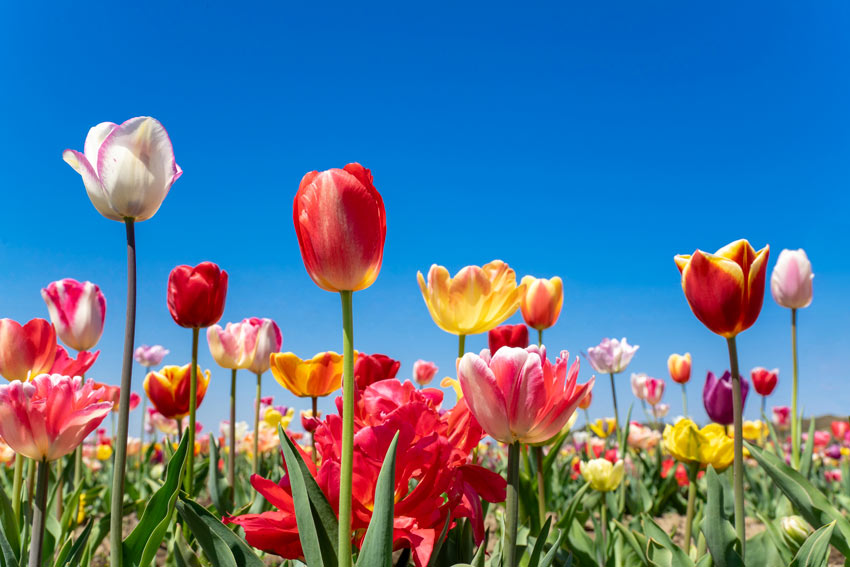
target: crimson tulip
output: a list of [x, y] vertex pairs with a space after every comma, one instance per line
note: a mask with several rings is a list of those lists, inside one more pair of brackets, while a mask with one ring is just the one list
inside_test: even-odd
[[840, 421], [836, 420], [831, 422], [831, 428], [834, 438], [840, 442], [843, 442], [848, 432], [850, 432], [850, 423], [846, 420]]
[[364, 389], [368, 386], [379, 381], [395, 378], [400, 367], [401, 362], [382, 354], [377, 354], [369, 355], [362, 353], [358, 353], [354, 367], [355, 382], [360, 389]]
[[490, 353], [495, 354], [500, 348], [505, 347], [525, 348], [529, 346], [529, 339], [528, 328], [523, 324], [515, 325], [502, 325], [495, 328], [488, 332], [488, 344]]
[[751, 380], [754, 388], [759, 395], [764, 396], [768, 396], [772, 393], [776, 386], [778, 381], [778, 369], [768, 370], [762, 367], [757, 367], [752, 369], [751, 374]]
[[167, 293], [168, 309], [177, 325], [188, 328], [202, 328], [211, 326], [220, 320], [224, 310], [228, 280], [228, 273], [212, 262], [203, 262], [195, 266], [181, 265], [174, 268], [169, 275]]

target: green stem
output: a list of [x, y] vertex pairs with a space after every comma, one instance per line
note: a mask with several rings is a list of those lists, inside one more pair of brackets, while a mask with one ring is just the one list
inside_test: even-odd
[[27, 485], [27, 499], [28, 505], [30, 512], [33, 508], [33, 503], [36, 481], [36, 476], [37, 462], [33, 460], [28, 460]]
[[342, 446], [341, 451], [338, 548], [339, 548], [338, 567], [351, 567], [352, 558], [351, 543], [351, 516], [352, 494], [353, 451], [354, 367], [352, 291], [340, 291], [343, 325], [343, 407]]
[[[82, 475], [82, 443], [74, 450], [74, 474], [73, 478], [74, 482], [74, 488], [78, 487], [80, 483]], [[84, 372], [81, 376], [81, 386], [85, 381], [85, 377]]]
[[64, 506], [64, 456], [56, 461], [57, 470], [56, 475], [57, 488], [56, 489], [56, 514], [57, 520], [61, 522]]
[[[313, 433], [311, 433], [311, 453], [312, 459], [314, 464], [318, 464], [318, 456], [316, 448], [315, 437]], [[318, 419], [318, 399], [315, 395], [311, 398], [312, 402], [312, 416], [314, 419]]]
[[127, 302], [121, 384], [120, 388], [118, 434], [115, 443], [115, 448], [111, 502], [110, 529], [110, 566], [115, 567], [122, 567], [122, 535], [124, 488], [127, 438], [129, 422], [129, 411], [132, 376], [136, 307], [136, 256], [134, 220], [130, 218], [125, 219], [127, 247]]
[[590, 427], [591, 422], [588, 410], [587, 408], [583, 409], [586, 422], [586, 428], [587, 438], [585, 444], [585, 451], [587, 455], [588, 459], [592, 459], [593, 455], [592, 450], [590, 445], [590, 441], [592, 434]]
[[687, 398], [686, 387], [686, 383], [682, 383], [681, 385], [682, 391], [683, 411], [683, 415], [688, 418]]
[[622, 447], [621, 431], [619, 417], [615, 383], [614, 377], [614, 373], [610, 373], [610, 377], [612, 389], [612, 394], [615, 417], [616, 436], [617, 440], [619, 446]]
[[458, 335], [459, 344], [458, 345], [458, 358], [462, 358], [465, 353], [465, 340], [466, 336], [464, 335]]
[[37, 484], [32, 521], [32, 539], [30, 547], [29, 559], [28, 563], [29, 567], [42, 567], [44, 531], [47, 509], [47, 490], [49, 471], [49, 466], [46, 460], [38, 463]]
[[743, 474], [743, 448], [742, 409], [743, 405], [737, 353], [736, 339], [734, 336], [727, 339], [733, 385], [732, 391], [733, 395], [734, 429], [734, 467], [733, 472], [734, 492], [735, 527], [739, 542], [741, 559], [745, 561], [745, 549], [746, 543]]
[[506, 518], [505, 530], [505, 567], [517, 567], [518, 561], [516, 548], [518, 521], [518, 506], [520, 446], [519, 442], [514, 442], [509, 447], [507, 470]]
[[538, 329], [538, 346], [542, 346], [543, 344], [543, 331], [542, 329]]
[[16, 454], [15, 461], [13, 481], [12, 498], [13, 498], [12, 505], [13, 516], [16, 523], [19, 521], [22, 497], [23, 479], [23, 470], [25, 457], [20, 454]]
[[[763, 421], [765, 417], [761, 417], [763, 418], [759, 422], [759, 439], [761, 448], [766, 446], [764, 435], [764, 430], [767, 424]], [[761, 396], [761, 416], [765, 416], [766, 396]]]
[[140, 482], [140, 489], [141, 487], [141, 479], [143, 479], [145, 450], [145, 441], [146, 435], [145, 430], [147, 410], [146, 412], [147, 398], [145, 394], [142, 398], [141, 415], [140, 446], [138, 462], [138, 467]]
[[533, 447], [536, 463], [537, 489], [538, 509], [540, 525], [542, 526], [545, 522], [546, 512], [545, 483], [543, 469], [543, 447]]
[[689, 554], [691, 546], [691, 538], [697, 488], [697, 476], [699, 469], [699, 462], [694, 462], [689, 465], [688, 474], [689, 481], [686, 519], [685, 530], [685, 552]]
[[199, 328], [192, 328], [192, 354], [190, 374], [189, 410], [188, 443], [185, 486], [189, 497], [193, 497], [195, 432], [197, 404], [197, 384], [198, 356]]
[[261, 373], [257, 373], [256, 397], [254, 423], [253, 462], [253, 466], [252, 468], [253, 474], [259, 474], [260, 457], [259, 452], [259, 431], [261, 395], [262, 375]]
[[607, 503], [603, 493], [603, 496], [600, 500], [600, 532], [601, 544], [600, 567], [604, 567], [606, 563], [607, 549], [606, 543], [607, 535]]
[[792, 462], [793, 468], [798, 469], [800, 465], [800, 425], [798, 415], [798, 367], [797, 344], [796, 308], [791, 308], [791, 338], [793, 379], [792, 386], [792, 401], [791, 424], [792, 450]]
[[229, 450], [228, 467], [228, 471], [227, 475], [232, 497], [235, 497], [235, 471], [236, 449], [236, 385], [237, 369], [232, 369], [231, 378], [230, 401], [230, 412], [229, 433], [228, 446]]

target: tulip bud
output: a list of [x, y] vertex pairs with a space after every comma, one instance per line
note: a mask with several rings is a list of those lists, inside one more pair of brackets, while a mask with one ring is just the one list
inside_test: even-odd
[[689, 381], [691, 373], [692, 359], [690, 353], [685, 353], [684, 355], [672, 354], [668, 357], [668, 370], [673, 381], [681, 384], [685, 384]]
[[171, 352], [160, 345], [149, 346], [147, 345], [142, 345], [137, 347], [134, 353], [134, 359], [143, 366], [147, 367], [156, 366], [160, 364], [165, 356]]
[[[709, 371], [707, 375], [703, 393], [703, 400], [706, 411], [711, 420], [722, 425], [730, 425], [734, 422], [732, 383], [731, 373], [727, 370], [718, 380], [713, 372]], [[742, 376], [740, 376], [742, 400], [742, 408], [745, 404], [749, 388], [749, 382]]]
[[579, 402], [579, 408], [585, 410], [589, 408], [592, 402], [592, 391], [588, 391], [584, 398]]
[[525, 287], [521, 298], [520, 307], [523, 318], [528, 326], [539, 331], [552, 327], [557, 321], [563, 304], [563, 286], [561, 278], [557, 276], [551, 279], [537, 278], [530, 276], [524, 276], [521, 282]]
[[794, 515], [781, 518], [780, 523], [784, 539], [795, 552], [802, 545], [811, 534], [812, 530], [802, 517]]
[[358, 353], [354, 366], [354, 372], [355, 382], [361, 390], [376, 382], [389, 379], [395, 378], [400, 367], [401, 362], [382, 354], [377, 354], [369, 355], [362, 353]]
[[50, 318], [60, 339], [69, 347], [78, 351], [87, 351], [92, 349], [102, 337], [106, 305], [105, 297], [97, 285], [90, 282], [79, 282], [70, 278], [49, 283], [46, 289], [41, 289], [41, 294], [48, 308]]
[[421, 386], [425, 386], [431, 382], [438, 371], [437, 365], [432, 362], [420, 359], [413, 363], [413, 379]]
[[608, 459], [601, 458], [580, 462], [580, 470], [583, 477], [590, 485], [592, 489], [601, 492], [607, 492], [616, 489], [622, 481], [624, 474], [624, 465], [622, 460], [616, 461], [616, 464], [612, 464]]
[[174, 321], [180, 326], [190, 328], [202, 328], [211, 326], [220, 320], [224, 309], [229, 275], [212, 262], [203, 262], [195, 267], [184, 265], [175, 267], [169, 275], [167, 293], [168, 307]]
[[767, 396], [771, 394], [777, 385], [778, 377], [778, 369], [774, 369], [770, 371], [762, 367], [757, 367], [751, 370], [751, 379], [754, 387], [757, 393], [762, 396]]
[[814, 277], [811, 264], [804, 250], [800, 249], [794, 251], [785, 249], [780, 254], [771, 276], [771, 292], [776, 302], [783, 307], [795, 309], [808, 307], [811, 303], [813, 295], [812, 281]]
[[837, 421], [831, 421], [831, 428], [834, 438], [840, 442], [844, 440], [847, 434], [850, 429], [850, 424], [847, 420]]
[[495, 354], [500, 348], [505, 347], [526, 348], [529, 344], [528, 328], [523, 324], [515, 325], [502, 325], [493, 329], [488, 332], [488, 345], [491, 354]]

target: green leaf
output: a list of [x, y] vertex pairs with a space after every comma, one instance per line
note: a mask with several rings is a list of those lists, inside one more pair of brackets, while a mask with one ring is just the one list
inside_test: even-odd
[[176, 550], [174, 556], [177, 567], [201, 567], [200, 561], [187, 543], [183, 534], [182, 527], [178, 524], [175, 529], [175, 533], [172, 551]]
[[[643, 565], [648, 565], [645, 551], [648, 543], [645, 537], [639, 532], [634, 531], [615, 518], [613, 522], [625, 540], [634, 551]], [[639, 541], [639, 537], [642, 539]]]
[[209, 450], [210, 452], [208, 464], [208, 488], [212, 502], [215, 507], [221, 514], [226, 515], [230, 512], [230, 507], [222, 494], [221, 488], [222, 480], [220, 472], [218, 468], [219, 456], [219, 448], [211, 432], [209, 435]]
[[800, 460], [800, 473], [804, 478], [809, 479], [811, 478], [812, 457], [814, 444], [815, 423], [815, 419], [810, 419], [810, 424], [807, 439]]
[[[552, 546], [548, 552], [543, 558], [540, 563], [538, 567], [550, 567], [554, 561], [561, 546], [564, 536], [564, 532], [560, 532], [556, 541]], [[567, 567], [572, 563], [571, 555], [567, 562]]]
[[[791, 552], [788, 548], [775, 522], [768, 519], [761, 514], [756, 515], [765, 527], [765, 533], [767, 533], [772, 547], [775, 548], [777, 553], [780, 557], [784, 566], [790, 564], [793, 558]], [[748, 541], [747, 551], [749, 556], [749, 551], [751, 548]]]
[[85, 527], [71, 547], [64, 561], [60, 562], [58, 559], [54, 567], [66, 567], [77, 566], [81, 563], [81, 559], [94, 525], [94, 521], [89, 521]]
[[76, 523], [76, 517], [79, 511], [79, 505], [80, 497], [83, 487], [83, 483], [81, 482], [74, 492], [64, 504], [64, 509], [60, 521], [61, 533], [63, 537], [70, 532]]
[[538, 565], [543, 548], [548, 537], [551, 523], [551, 517], [547, 518], [534, 544], [527, 566], [528, 567], [538, 567]]
[[723, 487], [717, 474], [710, 464], [706, 472], [707, 488], [707, 501], [705, 509], [705, 517], [703, 521], [703, 531], [709, 551], [716, 567], [744, 567], [743, 561], [735, 549], [737, 541], [737, 535], [734, 528], [724, 515], [724, 495]]
[[125, 540], [122, 545], [123, 564], [128, 567], [147, 567], [154, 558], [171, 521], [183, 473], [188, 446], [188, 436], [184, 436], [177, 450], [167, 465], [165, 481], [148, 502], [137, 526]]
[[7, 538], [4, 530], [0, 530], [0, 567], [18, 567], [19, 565], [16, 553], [17, 549], [13, 550]]
[[567, 542], [567, 547], [577, 559], [579, 565], [586, 565], [590, 566], [598, 564], [593, 540], [589, 537], [584, 528], [578, 521], [573, 521], [570, 525], [566, 536]]
[[[0, 527], [7, 545], [16, 552], [21, 548], [20, 533], [18, 525], [18, 519], [14, 516], [11, 504], [5, 490], [0, 490]], [[2, 557], [2, 550], [0, 550], [0, 557]], [[15, 559], [17, 562], [17, 555]]]
[[808, 537], [801, 547], [791, 564], [790, 567], [827, 567], [827, 563], [830, 550], [830, 540], [832, 537], [836, 522], [834, 521], [821, 527]]
[[396, 433], [388, 449], [380, 471], [375, 490], [373, 513], [356, 562], [357, 567], [392, 567], [395, 482], [395, 470], [396, 450], [398, 439], [398, 433]]
[[679, 567], [679, 565], [674, 563], [673, 552], [665, 546], [654, 539], [650, 538], [647, 545], [646, 557], [650, 565], [654, 567]]
[[832, 534], [831, 542], [846, 558], [850, 557], [850, 522], [832, 505], [827, 497], [819, 491], [798, 472], [787, 465], [777, 456], [762, 450], [745, 441], [745, 445], [750, 452], [752, 456], [791, 502], [805, 520], [814, 527], [819, 528], [835, 520], [835, 529]]
[[548, 451], [543, 460], [543, 468], [544, 477], [547, 477], [551, 470], [559, 454], [561, 448], [569, 436], [570, 431], [565, 431], [558, 435], [549, 447]]
[[[644, 514], [641, 518], [644, 530], [644, 534], [653, 542], [664, 547], [669, 553], [675, 567], [684, 567], [693, 566], [693, 562], [689, 557], [679, 546], [675, 544], [667, 533], [650, 517]], [[662, 557], [666, 557], [667, 553], [661, 554], [659, 552], [655, 559], [650, 556], [648, 548], [647, 559], [651, 565], [654, 561], [658, 562]], [[649, 547], [657, 551], [657, 546], [650, 545]]]
[[216, 567], [232, 566], [239, 567], [264, 567], [264, 563], [247, 543], [224, 525], [220, 520], [198, 503], [182, 495], [176, 506], [179, 514], [188, 525], [192, 534], [196, 537], [204, 552]]

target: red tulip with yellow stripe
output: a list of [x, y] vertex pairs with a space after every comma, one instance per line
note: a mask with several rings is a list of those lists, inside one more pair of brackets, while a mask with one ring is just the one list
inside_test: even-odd
[[[189, 414], [190, 400], [190, 389], [191, 363], [183, 366], [172, 365], [163, 367], [159, 372], [153, 371], [148, 374], [144, 381], [144, 389], [148, 397], [157, 410], [165, 417], [171, 419], [181, 419]], [[204, 398], [210, 378], [210, 370], [204, 371], [197, 367], [197, 389], [196, 396], [197, 406], [200, 406]]]
[[520, 310], [527, 325], [536, 330], [540, 331], [550, 328], [557, 322], [562, 308], [564, 296], [562, 279], [556, 276], [550, 279], [525, 276], [521, 283], [526, 285], [521, 297]]

